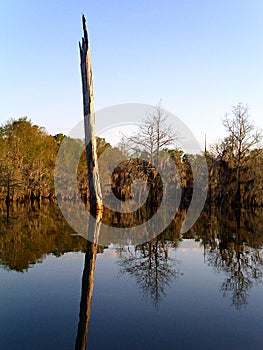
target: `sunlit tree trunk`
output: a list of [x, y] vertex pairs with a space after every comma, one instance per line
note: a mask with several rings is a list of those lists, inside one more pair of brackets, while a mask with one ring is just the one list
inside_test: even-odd
[[102, 210], [103, 208], [101, 191], [99, 178], [96, 147], [95, 129], [94, 106], [93, 86], [89, 43], [88, 39], [88, 35], [86, 27], [86, 21], [84, 16], [82, 16], [84, 36], [79, 46], [80, 48], [81, 69], [82, 81], [83, 100], [84, 116], [84, 124], [85, 132], [86, 150], [88, 171], [89, 193], [90, 199], [89, 197], [90, 210], [94, 212], [98, 210]]
[[82, 80], [84, 119], [86, 150], [88, 173], [89, 198], [90, 210], [96, 216], [96, 220], [92, 219], [89, 221], [88, 230], [88, 234], [87, 249], [85, 257], [85, 262], [82, 279], [82, 285], [80, 306], [78, 330], [75, 346], [75, 350], [84, 350], [87, 346], [89, 322], [90, 321], [92, 294], [93, 292], [95, 267], [101, 221], [103, 207], [98, 169], [95, 132], [94, 106], [93, 91], [92, 75], [88, 37], [86, 26], [86, 21], [84, 15], [82, 17], [84, 36], [80, 45], [81, 70]]

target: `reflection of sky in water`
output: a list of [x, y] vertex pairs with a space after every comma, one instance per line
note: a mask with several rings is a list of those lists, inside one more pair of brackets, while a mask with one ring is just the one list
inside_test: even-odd
[[[223, 298], [218, 290], [225, 277], [225, 273], [217, 273], [205, 262], [204, 251], [199, 242], [192, 240], [186, 240], [179, 243], [178, 249], [169, 248], [169, 256], [174, 262], [174, 266], [179, 272], [179, 276], [171, 281], [170, 286], [165, 287], [165, 296], [161, 301], [158, 308], [153, 307], [150, 299], [144, 299], [134, 277], [128, 274], [120, 275], [120, 261], [115, 249], [109, 248], [97, 256], [89, 333], [88, 348], [93, 349], [215, 349], [223, 348], [232, 349], [259, 349], [263, 347], [262, 333], [263, 329], [262, 320], [262, 285], [251, 287], [247, 308], [239, 310], [235, 309], [227, 298]], [[84, 253], [68, 253], [58, 258], [50, 255], [40, 264], [36, 264], [24, 274], [0, 269], [0, 301], [1, 306], [0, 323], [1, 350], [16, 349], [19, 343], [19, 349], [73, 349], [77, 330], [82, 273], [84, 261]]]

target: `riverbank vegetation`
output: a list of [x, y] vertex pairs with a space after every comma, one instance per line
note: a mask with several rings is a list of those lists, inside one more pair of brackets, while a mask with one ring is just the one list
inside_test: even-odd
[[[206, 170], [201, 160], [205, 156], [208, 167], [208, 189], [207, 204], [219, 206], [226, 205], [248, 208], [263, 206], [263, 150], [260, 144], [262, 134], [255, 127], [250, 119], [248, 107], [239, 103], [223, 121], [227, 134], [225, 138], [204, 151], [202, 155], [198, 154], [185, 154], [177, 145], [176, 140], [178, 136], [166, 122], [166, 116], [161, 107], [157, 106], [155, 112], [144, 120], [137, 136], [132, 138], [124, 137], [119, 147], [112, 147], [105, 139], [97, 138], [97, 149], [99, 156], [105, 151], [110, 153], [110, 157], [103, 157], [108, 160], [101, 165], [100, 172], [104, 188], [104, 196], [112, 189], [116, 196], [123, 200], [133, 197], [132, 184], [136, 178], [141, 177], [153, 192], [150, 200], [156, 204], [161, 200], [162, 182], [157, 169], [168, 155], [177, 166], [178, 172], [173, 178], [176, 184], [182, 188], [182, 208], [187, 207], [190, 203], [193, 191], [194, 181], [201, 181], [205, 174]], [[61, 143], [66, 136], [59, 134], [53, 136], [48, 134], [45, 129], [33, 124], [28, 118], [20, 118], [16, 120], [10, 120], [0, 128], [0, 201], [4, 201], [9, 206], [15, 203], [39, 202], [43, 200], [56, 201], [54, 186], [54, 170], [58, 151]], [[83, 201], [87, 202], [89, 196], [88, 192], [86, 159], [84, 151], [79, 162], [77, 175], [79, 188]], [[128, 160], [122, 162], [114, 170], [110, 169], [110, 161], [128, 156]], [[197, 164], [198, 172], [198, 179], [193, 179], [192, 163]], [[72, 143], [78, 145], [84, 141], [71, 139]], [[75, 200], [69, 197], [63, 200]], [[70, 157], [65, 161], [71, 162]]]

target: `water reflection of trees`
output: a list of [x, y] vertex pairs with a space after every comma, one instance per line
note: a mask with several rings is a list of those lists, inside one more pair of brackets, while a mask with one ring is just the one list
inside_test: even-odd
[[78, 251], [85, 251], [86, 241], [81, 237], [74, 235], [74, 231], [69, 227], [62, 215], [57, 206], [50, 204], [42, 205], [40, 210], [37, 206], [31, 205], [14, 205], [10, 207], [10, 218], [6, 221], [6, 209], [4, 205], [0, 209], [0, 262], [5, 268], [22, 272], [26, 270], [34, 264], [43, 260], [47, 254], [51, 254], [59, 256], [67, 252]]
[[[179, 271], [178, 262], [175, 258], [171, 258], [170, 255], [172, 249], [176, 249], [180, 238], [180, 229], [177, 221], [174, 221], [162, 234], [146, 243], [134, 246], [122, 246], [117, 249], [119, 259], [120, 275], [124, 275], [127, 274], [134, 277], [142, 293], [144, 299], [149, 300], [157, 309], [162, 299], [166, 294], [166, 289], [169, 287], [173, 280], [179, 276]], [[181, 225], [181, 220], [179, 222]]]
[[[218, 272], [223, 272], [226, 276], [220, 288], [223, 295], [231, 300], [232, 305], [239, 309], [248, 305], [249, 291], [253, 285], [263, 282], [263, 264], [262, 249], [263, 245], [262, 216], [262, 210], [259, 209], [253, 213], [246, 211], [223, 211], [215, 216], [211, 215], [203, 219], [199, 221], [199, 233], [205, 246], [206, 262]], [[202, 221], [203, 227], [200, 225]]]
[[[143, 295], [150, 297], [155, 307], [158, 307], [161, 297], [165, 295], [165, 289], [178, 274], [177, 267], [175, 264], [175, 260], [170, 258], [168, 252], [170, 248], [176, 248], [180, 235], [180, 229], [174, 230], [182, 221], [185, 215], [185, 211], [183, 214], [177, 216], [173, 222], [165, 232], [149, 242], [135, 246], [122, 246], [117, 249], [119, 257], [119, 262], [121, 269], [121, 273], [127, 273], [135, 276], [137, 281], [143, 292]], [[96, 257], [98, 252], [103, 251], [103, 248], [97, 244], [101, 231], [102, 217], [96, 216], [96, 220], [90, 220], [88, 223], [88, 230], [87, 235], [94, 243], [87, 241], [85, 261], [82, 278], [81, 295], [79, 314], [79, 319], [77, 335], [75, 345], [75, 350], [82, 350], [86, 349], [88, 341], [89, 324], [91, 311]], [[136, 223], [136, 217], [134, 217], [134, 223]]]

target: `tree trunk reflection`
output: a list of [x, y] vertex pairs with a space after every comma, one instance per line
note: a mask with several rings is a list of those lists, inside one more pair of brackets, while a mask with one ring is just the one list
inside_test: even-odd
[[85, 257], [85, 261], [82, 279], [81, 299], [80, 304], [79, 319], [77, 336], [75, 344], [75, 350], [82, 350], [86, 349], [88, 337], [88, 331], [90, 318], [92, 298], [94, 284], [94, 280], [95, 266], [98, 247], [97, 241], [99, 234], [101, 222], [100, 218], [96, 221], [91, 219], [89, 223], [88, 236], [89, 237], [93, 236], [95, 243], [87, 241], [87, 247]]

